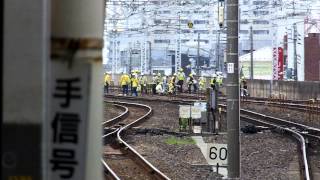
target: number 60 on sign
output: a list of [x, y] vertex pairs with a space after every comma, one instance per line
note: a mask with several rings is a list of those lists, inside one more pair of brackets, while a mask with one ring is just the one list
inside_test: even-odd
[[207, 159], [209, 164], [214, 165], [218, 164], [221, 165], [227, 165], [227, 154], [228, 156], [227, 148], [227, 144], [218, 144], [208, 143], [207, 146]]

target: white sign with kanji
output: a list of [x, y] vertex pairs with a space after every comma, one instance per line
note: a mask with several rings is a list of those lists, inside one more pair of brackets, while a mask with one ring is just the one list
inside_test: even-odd
[[78, 63], [74, 62], [70, 68], [67, 62], [59, 61], [53, 61], [51, 65], [52, 72], [50, 82], [50, 95], [49, 114], [46, 125], [47, 137], [46, 142], [48, 143], [47, 149], [48, 151], [46, 164], [48, 179], [55, 180], [79, 180], [84, 179], [86, 150], [86, 145], [88, 110], [88, 99], [89, 95], [88, 88], [90, 81], [90, 66], [84, 63]]
[[180, 105], [179, 108], [179, 117], [182, 118], [190, 118], [191, 114], [190, 112], [191, 108], [189, 105]]

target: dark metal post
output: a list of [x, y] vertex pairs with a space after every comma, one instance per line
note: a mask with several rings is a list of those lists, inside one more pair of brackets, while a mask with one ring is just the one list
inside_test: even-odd
[[252, 26], [250, 26], [250, 47], [251, 45], [250, 50], [250, 64], [251, 62], [250, 69], [250, 78], [252, 81], [254, 76], [253, 73], [253, 33]]
[[152, 42], [148, 41], [149, 47], [149, 55], [148, 53], [149, 57], [149, 75], [153, 74], [152, 73], [152, 65], [151, 52], [151, 43]]
[[216, 67], [216, 71], [223, 71], [221, 70], [223, 69], [220, 70], [220, 30], [218, 30], [217, 45], [216, 54], [217, 52], [217, 58]]
[[128, 74], [130, 74], [132, 70], [132, 50], [130, 47], [129, 52], [129, 70]]
[[239, 102], [239, 76], [238, 53], [238, 6], [238, 0], [228, 0], [227, 3], [227, 65], [227, 82], [226, 86], [227, 90], [227, 120], [228, 142], [228, 174], [229, 178], [240, 178], [240, 148], [239, 125], [240, 121]]
[[200, 33], [198, 33], [198, 43], [197, 50], [197, 54], [198, 58], [197, 56], [196, 67], [196, 73], [199, 77], [200, 75], [200, 69], [199, 65], [200, 61]]
[[293, 31], [294, 29], [293, 33], [294, 49], [294, 80], [296, 81], [298, 80], [297, 67], [297, 26], [295, 22], [293, 25]]

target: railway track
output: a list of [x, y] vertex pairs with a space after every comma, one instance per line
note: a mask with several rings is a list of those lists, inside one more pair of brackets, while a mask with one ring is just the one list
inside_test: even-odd
[[[293, 137], [299, 142], [300, 148], [300, 154], [301, 176], [306, 180], [310, 180], [311, 178], [310, 166], [308, 161], [307, 152], [307, 144], [311, 139], [317, 141], [319, 144], [320, 140], [320, 129], [319, 129], [301, 124], [292, 122], [282, 119], [269, 116], [259, 113], [247, 110], [241, 109], [240, 112], [240, 119], [247, 122], [254, 124], [265, 126], [273, 128], [277, 132], [284, 133]], [[226, 105], [219, 105], [225, 109], [226, 109]], [[223, 111], [226, 112], [226, 110]]]
[[[320, 129], [297, 123], [282, 119], [269, 116], [259, 113], [247, 110], [241, 109], [241, 120], [243, 120], [252, 123], [270, 127], [276, 131], [282, 133], [284, 133], [291, 136], [297, 140], [299, 144], [299, 148], [301, 153], [300, 157], [301, 171], [302, 169], [301, 176], [305, 179], [310, 179], [310, 175], [311, 173], [307, 153], [307, 148], [312, 147], [310, 142], [313, 142], [318, 145], [320, 142]], [[289, 102], [269, 102], [271, 101], [266, 102], [259, 100], [249, 100], [253, 103], [268, 104], [274, 106], [278, 106], [282, 105], [286, 107], [284, 108], [290, 109], [304, 111], [308, 109], [308, 105], [303, 103], [297, 104]], [[169, 100], [167, 99], [156, 99], [156, 101], [163, 102], [171, 102], [181, 104], [191, 104], [197, 100], [189, 99], [188, 100], [182, 99]], [[128, 99], [134, 99], [149, 100], [149, 99], [137, 97], [122, 97]], [[121, 95], [120, 97], [115, 97], [122, 99]], [[227, 105], [222, 105], [220, 106], [224, 107]]]
[[116, 117], [102, 123], [105, 128], [104, 129], [105, 134], [103, 135], [105, 145], [105, 149], [104, 156], [101, 160], [104, 167], [105, 175], [105, 179], [117, 179], [115, 180], [124, 179], [141, 179], [147, 180], [160, 179], [158, 180], [170, 179], [150, 163], [143, 157], [125, 141], [123, 137], [125, 133], [130, 127], [135, 126], [139, 124], [144, 120], [148, 118], [152, 114], [152, 110], [149, 106], [141, 104], [135, 103], [113, 102], [117, 106], [123, 109], [123, 113]]

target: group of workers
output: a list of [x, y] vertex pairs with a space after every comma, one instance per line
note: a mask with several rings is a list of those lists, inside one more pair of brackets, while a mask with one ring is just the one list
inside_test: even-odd
[[[198, 78], [191, 72], [187, 78], [182, 68], [177, 72], [172, 75], [173, 76], [163, 75], [160, 73], [153, 73], [151, 78], [146, 78], [148, 77], [136, 70], [132, 71], [131, 74], [122, 73], [119, 80], [119, 84], [122, 89], [122, 94], [125, 96], [129, 95], [129, 86], [130, 88], [130, 94], [133, 96], [138, 96], [138, 91], [142, 95], [149, 93], [162, 95], [169, 94], [173, 95], [178, 92], [183, 93], [184, 82], [187, 85], [189, 93], [204, 92], [207, 86], [207, 78], [202, 76]], [[222, 82], [223, 78], [222, 73], [218, 74], [213, 74], [210, 80], [210, 84], [211, 88], [215, 89], [219, 86], [222, 86]], [[109, 89], [111, 81], [111, 77], [109, 73], [105, 73], [105, 77], [104, 81], [105, 85], [105, 92], [109, 94]]]

